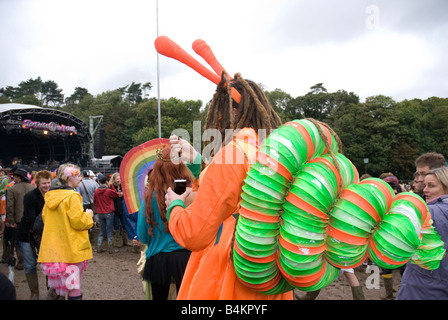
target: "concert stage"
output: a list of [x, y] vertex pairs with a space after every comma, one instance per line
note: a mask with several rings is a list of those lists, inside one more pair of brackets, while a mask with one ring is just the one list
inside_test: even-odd
[[23, 104], [10, 103], [6, 104], [0, 104], [0, 157], [3, 166], [10, 166], [15, 157], [21, 159], [21, 164], [31, 166], [46, 166], [66, 162], [71, 162], [81, 166], [86, 165], [89, 158], [88, 149], [91, 138], [88, 125], [78, 118], [69, 113], [50, 108], [43, 108], [36, 106]]

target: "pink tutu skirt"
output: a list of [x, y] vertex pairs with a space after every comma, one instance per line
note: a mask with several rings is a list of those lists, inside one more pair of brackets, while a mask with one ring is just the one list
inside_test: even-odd
[[86, 259], [85, 261], [78, 263], [60, 263], [56, 262], [52, 263], [42, 263], [41, 266], [43, 272], [48, 278], [48, 287], [54, 288], [58, 295], [63, 296], [73, 290], [80, 290], [81, 283], [82, 271], [87, 270], [88, 262]]

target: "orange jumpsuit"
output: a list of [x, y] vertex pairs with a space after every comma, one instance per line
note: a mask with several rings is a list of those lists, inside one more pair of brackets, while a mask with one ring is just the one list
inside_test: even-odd
[[292, 291], [283, 294], [273, 295], [267, 295], [255, 292], [242, 284], [236, 276], [230, 254], [232, 246], [232, 240], [237, 219], [234, 214], [238, 213], [240, 206], [242, 187], [251, 163], [255, 161], [257, 152], [256, 145], [257, 137], [253, 129], [244, 129], [239, 132], [234, 140], [219, 151], [214, 157], [212, 161], [202, 173], [199, 179], [199, 187], [194, 202], [185, 209], [181, 200], [173, 201], [169, 209], [169, 230], [176, 241], [183, 247], [192, 251], [178, 295], [178, 299], [240, 300], [271, 299], [293, 299]]

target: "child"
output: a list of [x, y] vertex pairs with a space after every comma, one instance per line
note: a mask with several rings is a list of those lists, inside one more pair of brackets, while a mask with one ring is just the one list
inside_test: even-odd
[[96, 207], [97, 214], [100, 224], [100, 233], [98, 238], [97, 249], [97, 253], [104, 252], [104, 249], [101, 248], [103, 240], [104, 235], [107, 234], [108, 246], [109, 254], [113, 253], [113, 216], [115, 208], [114, 203], [114, 199], [119, 197], [119, 193], [113, 189], [109, 188], [109, 180], [107, 176], [104, 176], [99, 180], [100, 186], [95, 190], [93, 200]]

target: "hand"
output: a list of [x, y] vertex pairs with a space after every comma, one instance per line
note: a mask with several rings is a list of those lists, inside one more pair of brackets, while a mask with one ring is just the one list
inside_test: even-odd
[[180, 152], [181, 155], [180, 160], [190, 163], [194, 163], [193, 162], [196, 157], [198, 152], [185, 140], [180, 138], [175, 135], [171, 135], [169, 141], [170, 139], [170, 144], [172, 149], [170, 155], [172, 159], [177, 159]]
[[86, 213], [89, 213], [92, 217], [92, 219], [94, 215], [93, 210], [89, 209], [86, 209]]
[[187, 189], [183, 194], [179, 195], [177, 194], [169, 187], [166, 193], [165, 198], [166, 207], [168, 208], [169, 206], [174, 200], [179, 199], [183, 201], [185, 204], [187, 196], [190, 194], [191, 190]]

